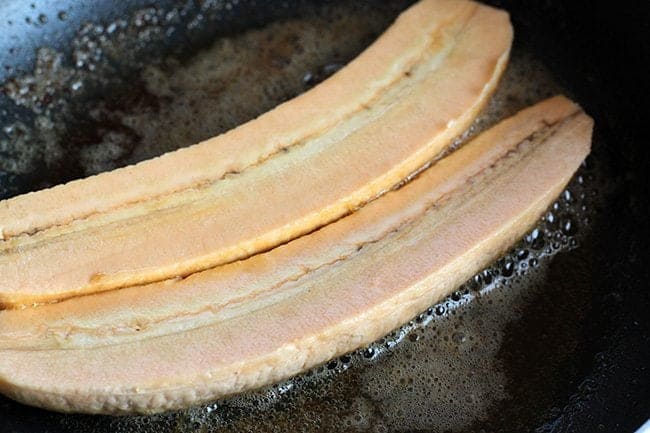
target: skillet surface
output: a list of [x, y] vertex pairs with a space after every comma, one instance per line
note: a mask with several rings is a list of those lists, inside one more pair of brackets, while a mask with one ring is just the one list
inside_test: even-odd
[[[515, 1], [498, 2], [512, 13], [517, 35], [512, 64], [495, 102], [478, 127], [560, 89], [577, 99], [596, 120], [594, 153], [552, 212], [556, 220], [539, 222], [541, 237], [525, 239], [504, 259], [405, 327], [365, 349], [338, 359], [293, 380], [235, 398], [181, 412], [149, 417], [97, 417], [54, 414], [0, 399], [0, 432], [135, 431], [476, 431], [633, 432], [650, 414], [650, 339], [648, 327], [648, 247], [647, 154], [640, 137], [644, 78], [634, 64], [644, 57], [642, 16], [632, 9], [613, 13], [597, 5], [530, 3], [523, 7]], [[110, 2], [104, 0], [28, 2], [5, 0], [0, 3], [0, 199], [140, 160], [220, 133], [301, 92], [326, 77], [368, 45], [409, 2], [260, 2], [246, 1], [158, 2], [154, 9], [146, 1]]]

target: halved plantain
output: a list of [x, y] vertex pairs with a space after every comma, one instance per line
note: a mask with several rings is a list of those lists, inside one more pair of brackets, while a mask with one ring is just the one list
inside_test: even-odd
[[[567, 183], [590, 149], [593, 121], [566, 98], [557, 97], [523, 111], [486, 132], [429, 169], [401, 189], [388, 194], [340, 221], [277, 249], [242, 262], [203, 272], [178, 282], [79, 298], [31, 311], [2, 312], [3, 335], [0, 356], [0, 391], [19, 401], [56, 410], [101, 413], [153, 412], [186, 406], [282, 379], [374, 340], [404, 322], [491, 262], [530, 228]], [[132, 325], [143, 318], [140, 331]]]
[[[200, 147], [133, 168], [5, 202], [2, 224], [6, 240], [0, 243], [0, 303], [14, 307], [182, 276], [258, 253], [311, 231], [334, 220], [381, 194], [443, 150], [455, 137], [468, 127], [494, 89], [507, 61], [513, 31], [506, 13], [470, 2], [451, 0], [426, 0], [406, 12], [379, 42], [380, 49], [372, 48], [338, 78], [272, 113]], [[325, 121], [313, 120], [323, 105], [336, 112]], [[66, 193], [71, 195], [72, 204], [69, 211], [58, 211], [53, 202], [66, 209]], [[238, 141], [244, 142], [244, 157], [225, 156], [239, 154]], [[216, 179], [226, 169], [240, 172]], [[347, 91], [353, 93], [354, 104], [347, 104]], [[138, 202], [103, 211], [133, 199]], [[20, 216], [32, 215], [24, 224]], [[185, 187], [171, 195], [165, 192]], [[341, 112], [337, 104], [348, 106]], [[41, 200], [45, 210], [41, 219]], [[367, 73], [373, 80], [365, 83]], [[136, 192], [123, 192], [133, 187]]]

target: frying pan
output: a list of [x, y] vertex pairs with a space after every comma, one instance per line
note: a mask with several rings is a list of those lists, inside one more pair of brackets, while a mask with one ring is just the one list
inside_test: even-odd
[[[402, 328], [371, 345], [283, 383], [188, 410], [152, 416], [120, 417], [64, 415], [27, 407], [0, 397], [0, 432], [224, 431], [633, 432], [650, 416], [650, 353], [648, 245], [650, 235], [647, 171], [650, 160], [641, 131], [646, 119], [647, 78], [642, 67], [648, 56], [648, 18], [640, 2], [615, 7], [603, 2], [489, 1], [511, 13], [516, 35], [511, 72], [505, 78], [525, 85], [524, 96], [506, 92], [505, 99], [512, 110], [561, 89], [577, 100], [596, 121], [593, 153], [546, 218], [504, 258]], [[358, 54], [410, 3], [405, 0], [355, 2], [222, 0], [182, 1], [106, 0], [0, 0], [0, 198], [6, 198], [147, 158], [222, 132], [309, 88]]]

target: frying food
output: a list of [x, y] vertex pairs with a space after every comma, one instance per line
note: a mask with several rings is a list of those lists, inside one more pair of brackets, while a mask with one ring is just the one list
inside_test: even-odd
[[103, 413], [153, 412], [183, 407], [283, 379], [370, 342], [404, 322], [494, 260], [527, 231], [564, 188], [590, 150], [593, 121], [580, 108], [563, 97], [556, 97], [531, 107], [487, 131], [426, 170], [405, 186], [389, 193], [343, 219], [281, 247], [240, 262], [198, 273], [184, 280], [89, 296], [33, 310], [1, 312], [0, 391], [20, 401], [60, 411]]
[[318, 87], [254, 120], [212, 140], [133, 166], [0, 202], [0, 273], [3, 283], [0, 289], [0, 305], [17, 307], [184, 276], [260, 253], [328, 224], [381, 195], [445, 149], [460, 134], [467, 129], [493, 92], [506, 64], [513, 34], [507, 13], [469, 1], [425, 0], [406, 11], [380, 39], [348, 66]]

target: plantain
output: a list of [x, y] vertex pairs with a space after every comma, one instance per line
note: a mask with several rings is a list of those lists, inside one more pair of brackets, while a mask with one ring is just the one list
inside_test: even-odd
[[301, 236], [346, 215], [390, 189], [444, 149], [468, 127], [489, 98], [506, 66], [513, 32], [506, 12], [463, 0], [424, 0], [406, 11], [378, 41], [343, 70], [313, 90], [228, 133], [191, 147], [130, 167], [0, 202], [0, 304], [11, 308], [181, 277], [248, 257]]
[[414, 180], [322, 229], [267, 252], [236, 263], [197, 273], [187, 278], [67, 300], [59, 304], [32, 309], [0, 312], [0, 390], [17, 401], [62, 411], [101, 413], [147, 413], [184, 407], [281, 380], [372, 341], [401, 324], [455, 288], [500, 255], [534, 225], [543, 212], [561, 192], [590, 150], [593, 120], [565, 97], [555, 97], [524, 110], [495, 126], [419, 174]]

